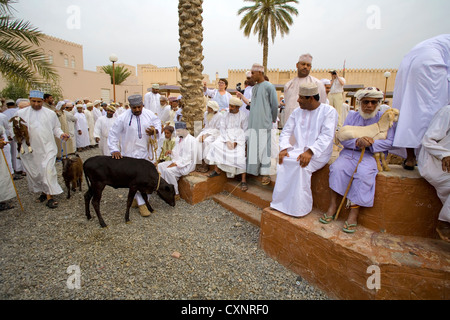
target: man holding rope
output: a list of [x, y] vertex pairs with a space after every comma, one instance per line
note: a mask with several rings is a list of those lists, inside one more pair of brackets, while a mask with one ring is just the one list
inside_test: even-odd
[[[348, 188], [347, 196], [348, 204], [351, 209], [348, 219], [345, 223], [343, 231], [347, 233], [352, 233], [356, 232], [358, 217], [360, 211], [360, 207], [373, 207], [375, 192], [375, 183], [378, 172], [376, 160], [373, 155], [378, 152], [385, 152], [391, 149], [395, 133], [396, 124], [388, 131], [386, 140], [374, 140], [373, 137], [364, 137], [345, 141], [341, 141], [344, 148], [341, 152], [338, 158], [330, 167], [330, 172], [329, 183], [331, 191], [331, 202], [328, 210], [320, 220], [321, 223], [327, 224], [332, 222], [338, 208], [338, 194], [344, 196]], [[345, 121], [344, 126], [368, 126], [378, 122], [383, 114], [379, 111], [381, 103], [383, 99], [383, 92], [376, 88], [372, 87], [358, 91], [355, 96], [360, 107], [358, 112], [351, 111]]]
[[[155, 135], [159, 138], [161, 123], [160, 119], [151, 111], [144, 108], [143, 99], [141, 95], [131, 95], [128, 99], [131, 108], [121, 114], [114, 123], [109, 132], [108, 141], [108, 145], [110, 153], [113, 158], [118, 160], [123, 157], [127, 157], [139, 159], [143, 159], [156, 162], [157, 156], [151, 147], [149, 141], [150, 137]], [[141, 216], [146, 217], [150, 216], [150, 213], [141, 194], [138, 192], [135, 199], [137, 201], [133, 203], [134, 207], [138, 206]]]

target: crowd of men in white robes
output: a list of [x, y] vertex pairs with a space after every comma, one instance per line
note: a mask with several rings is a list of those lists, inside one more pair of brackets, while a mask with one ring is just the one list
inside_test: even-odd
[[[203, 130], [192, 136], [183, 120], [181, 98], [166, 97], [159, 94], [159, 85], [155, 84], [147, 94], [129, 96], [127, 107], [86, 100], [82, 102], [61, 101], [53, 109], [51, 100], [42, 96], [45, 113], [37, 114], [33, 106], [16, 112], [26, 119], [30, 129], [43, 137], [40, 146], [34, 138], [35, 158], [40, 154], [42, 163], [27, 158], [30, 154], [23, 154], [23, 170], [11, 163], [12, 171], [18, 173], [25, 171], [29, 180], [30, 189], [47, 197], [49, 207], [55, 207], [52, 197], [62, 192], [57, 186], [43, 186], [33, 180], [37, 172], [62, 156], [99, 145], [103, 154], [119, 159], [124, 156], [145, 159], [154, 162], [163, 178], [174, 186], [179, 199], [178, 180], [196, 170], [214, 178], [224, 173], [230, 178], [241, 175], [241, 191], [248, 191], [247, 175], [261, 176], [261, 184], [266, 185], [272, 183], [271, 175], [276, 177], [271, 207], [286, 214], [297, 217], [305, 216], [312, 211], [311, 175], [329, 162], [335, 142], [335, 133], [344, 126], [367, 126], [377, 122], [390, 106], [384, 103], [384, 94], [380, 89], [370, 86], [356, 93], [357, 107], [354, 111], [344, 100], [344, 87], [347, 81], [335, 71], [331, 71], [331, 79], [316, 79], [310, 75], [313, 58], [310, 54], [302, 54], [297, 63], [298, 75], [286, 84], [281, 99], [265, 74], [263, 66], [255, 63], [246, 75], [245, 88], [234, 97], [227, 92], [228, 82], [220, 78], [219, 89], [204, 88], [205, 96]], [[437, 232], [447, 240], [450, 220], [449, 188], [449, 127], [447, 106], [450, 102], [449, 76], [450, 35], [442, 35], [419, 44], [404, 59], [398, 73], [392, 107], [400, 110], [399, 122], [392, 127], [384, 140], [375, 140], [369, 136], [341, 142], [342, 152], [330, 168], [330, 207], [320, 220], [324, 224], [332, 223], [336, 207], [336, 198], [345, 192], [351, 179], [352, 183], [347, 196], [351, 212], [343, 227], [344, 232], [353, 233], [357, 230], [360, 208], [373, 206], [377, 168], [373, 153], [403, 152], [406, 159], [403, 167], [407, 170], [415, 170], [416, 163], [421, 174], [435, 186], [444, 206], [438, 219], [442, 224]], [[149, 215], [142, 195], [137, 194], [135, 205], [144, 217]], [[52, 152], [43, 149], [44, 142], [56, 138]], [[31, 92], [30, 99], [40, 99], [41, 93]], [[39, 131], [45, 122], [52, 132]], [[418, 163], [412, 162], [411, 157], [419, 156]], [[5, 129], [4, 140], [10, 134]], [[354, 177], [355, 167], [359, 166], [358, 172]], [[278, 140], [278, 129], [282, 130]], [[5, 178], [0, 185], [7, 184]]]

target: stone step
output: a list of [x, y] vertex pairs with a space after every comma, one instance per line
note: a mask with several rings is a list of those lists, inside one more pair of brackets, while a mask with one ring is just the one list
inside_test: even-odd
[[240, 199], [234, 196], [229, 193], [225, 193], [218, 194], [212, 197], [214, 201], [222, 206], [226, 209], [234, 213], [242, 218], [247, 221], [259, 227], [260, 227], [261, 223], [261, 219], [262, 209], [254, 205]]
[[230, 178], [224, 187], [224, 191], [231, 193], [235, 196], [248, 202], [249, 202], [262, 209], [269, 207], [272, 200], [272, 190], [268, 188], [265, 188], [252, 180], [247, 180], [249, 190], [246, 192], [241, 191], [241, 187], [240, 182]]
[[[450, 296], [450, 244], [440, 240], [419, 237], [401, 236], [377, 232], [359, 225], [355, 234], [346, 234], [342, 230], [345, 219], [342, 217], [328, 225], [321, 224], [318, 220], [322, 213], [316, 209], [305, 218], [294, 218], [268, 208], [262, 212], [260, 239], [261, 248], [272, 258], [315, 285], [332, 297], [348, 300], [406, 300], [427, 299], [448, 300]], [[379, 279], [379, 286], [371, 286], [377, 283]]]

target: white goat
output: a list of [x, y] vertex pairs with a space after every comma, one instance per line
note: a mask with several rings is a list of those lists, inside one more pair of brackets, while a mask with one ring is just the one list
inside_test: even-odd
[[[337, 139], [340, 141], [345, 141], [365, 137], [370, 137], [376, 140], [386, 140], [388, 131], [393, 126], [394, 122], [398, 121], [400, 113], [398, 109], [390, 108], [383, 114], [378, 122], [368, 126], [345, 126], [340, 129], [337, 134]], [[380, 172], [385, 171], [391, 171], [385, 158], [383, 153], [375, 153], [374, 156], [377, 162], [378, 169]], [[381, 167], [380, 161], [381, 159], [382, 165]]]

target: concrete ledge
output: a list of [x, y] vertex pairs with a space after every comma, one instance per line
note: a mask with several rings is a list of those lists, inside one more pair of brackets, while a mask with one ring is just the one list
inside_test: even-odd
[[192, 172], [192, 173], [188, 175], [181, 178], [178, 183], [180, 197], [185, 200], [188, 204], [194, 205], [204, 201], [208, 199], [214, 195], [219, 193], [224, 190], [224, 186], [228, 180], [225, 174], [222, 174], [218, 177], [212, 178], [208, 178], [208, 174], [205, 174], [196, 172]]
[[[395, 165], [390, 165], [392, 172], [387, 172], [379, 173], [377, 177], [375, 199], [373, 208], [362, 208], [358, 221], [360, 225], [377, 232], [385, 232], [395, 235], [416, 236], [420, 237], [437, 238], [436, 229], [437, 221], [442, 204], [436, 193], [436, 190], [425, 179], [421, 177], [417, 169], [414, 171], [406, 171], [401, 166]], [[330, 194], [328, 186], [329, 172], [329, 164], [321, 170], [313, 174], [311, 183], [313, 192], [314, 208], [318, 209], [324, 212], [328, 210], [330, 198]], [[349, 210], [342, 210], [341, 217], [347, 217]]]
[[[268, 208], [263, 211], [261, 222], [260, 246], [272, 258], [320, 288], [332, 297], [340, 299], [396, 299], [431, 299], [446, 300], [450, 299], [450, 244], [438, 240], [415, 237], [398, 236], [376, 232], [360, 225], [356, 234], [349, 235], [341, 231], [345, 219], [340, 219], [329, 225], [323, 225], [318, 220], [321, 215], [320, 211], [314, 211], [306, 217], [299, 219], [293, 218]], [[380, 268], [381, 290], [368, 289], [367, 282], [371, 274], [367, 273], [367, 269], [374, 265]]]

